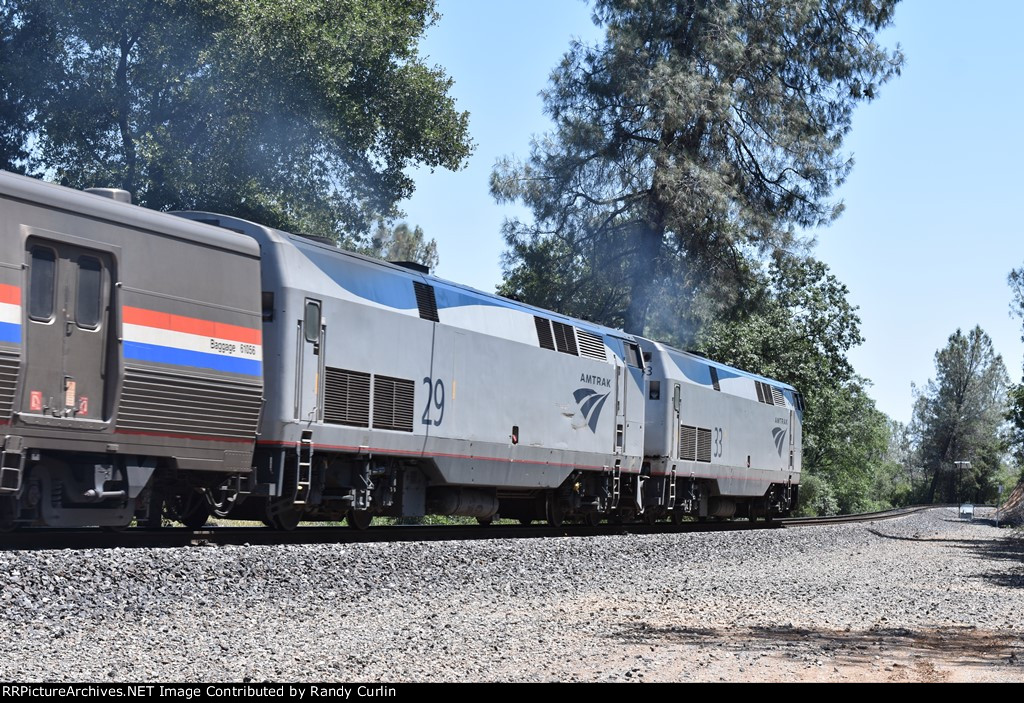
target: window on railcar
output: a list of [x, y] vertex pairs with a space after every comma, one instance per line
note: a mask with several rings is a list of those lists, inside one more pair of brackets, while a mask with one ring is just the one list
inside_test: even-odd
[[84, 256], [78, 260], [78, 286], [75, 319], [79, 327], [91, 329], [96, 329], [101, 321], [102, 309], [102, 267], [100, 261], [92, 257]]
[[31, 262], [29, 286], [29, 318], [38, 321], [49, 321], [53, 316], [56, 267], [56, 253], [51, 249], [39, 246], [31, 248]]

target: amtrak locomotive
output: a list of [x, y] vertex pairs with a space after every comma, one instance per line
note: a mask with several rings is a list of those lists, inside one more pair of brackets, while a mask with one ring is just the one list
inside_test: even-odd
[[340, 250], [329, 242], [207, 212], [159, 213], [131, 205], [124, 191], [79, 192], [0, 171], [0, 419], [5, 431], [0, 459], [0, 527], [159, 525], [163, 516], [199, 526], [212, 514], [258, 520], [284, 530], [303, 520], [340, 520], [365, 528], [374, 516], [465, 515], [486, 523], [498, 517], [550, 522], [784, 515], [796, 505], [801, 463], [802, 400], [794, 388], [641, 338], [444, 281], [411, 266], [386, 263]]

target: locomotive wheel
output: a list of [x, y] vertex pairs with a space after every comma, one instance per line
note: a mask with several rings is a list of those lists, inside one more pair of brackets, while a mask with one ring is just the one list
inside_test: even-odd
[[352, 528], [359, 531], [366, 530], [371, 524], [373, 517], [369, 511], [361, 510], [349, 510], [346, 516], [346, 523]]
[[558, 528], [562, 526], [565, 518], [565, 511], [555, 492], [548, 493], [545, 505], [546, 520], [551, 527]]
[[284, 531], [292, 531], [297, 527], [301, 519], [301, 513], [291, 500], [279, 500], [267, 502], [266, 516], [263, 520], [265, 525], [274, 529]]
[[585, 526], [592, 527], [597, 527], [600, 523], [602, 519], [600, 513], [594, 511], [590, 511], [584, 514], [583, 522]]
[[681, 511], [677, 509], [673, 509], [671, 515], [671, 520], [673, 525], [680, 525], [683, 521], [684, 515]]

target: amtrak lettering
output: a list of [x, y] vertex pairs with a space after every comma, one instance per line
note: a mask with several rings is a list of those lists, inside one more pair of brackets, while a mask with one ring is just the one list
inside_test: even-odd
[[583, 373], [585, 374], [581, 374], [580, 382], [595, 385], [601, 387], [610, 388], [611, 379], [596, 376]]

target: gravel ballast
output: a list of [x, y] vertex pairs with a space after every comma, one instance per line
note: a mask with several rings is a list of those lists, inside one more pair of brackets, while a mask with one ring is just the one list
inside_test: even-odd
[[1024, 681], [1024, 541], [984, 520], [961, 522], [953, 509], [935, 509], [900, 519], [875, 523], [744, 532], [494, 541], [162, 549], [0, 552], [1, 679], [20, 681], [525, 681], [912, 680]]

